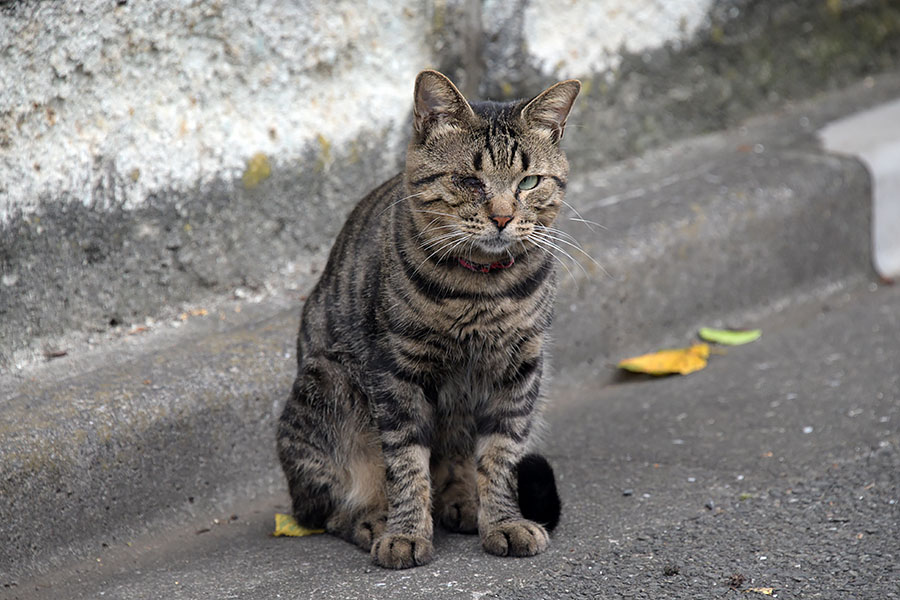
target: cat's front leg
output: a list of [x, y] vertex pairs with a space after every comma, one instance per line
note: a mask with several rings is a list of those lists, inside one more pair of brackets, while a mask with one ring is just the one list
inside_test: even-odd
[[371, 554], [373, 561], [382, 567], [400, 569], [422, 565], [431, 561], [433, 556], [433, 525], [431, 513], [430, 446], [432, 427], [430, 408], [421, 389], [416, 385], [402, 381], [390, 375], [384, 375], [379, 378], [378, 389], [373, 395], [373, 415], [379, 430], [385, 466], [385, 489], [389, 507], [386, 530], [372, 545]]
[[477, 481], [480, 505], [478, 519], [478, 526], [483, 548], [489, 553], [502, 556], [533, 556], [546, 550], [549, 545], [549, 535], [545, 527], [533, 521], [523, 518], [517, 501], [515, 466], [525, 453], [525, 447], [505, 435], [493, 434], [482, 438], [479, 442]]
[[523, 362], [517, 369], [518, 376], [501, 387], [501, 392], [491, 400], [488, 412], [479, 418], [476, 451], [477, 468], [476, 481], [479, 499], [478, 527], [483, 547], [489, 553], [504, 556], [532, 556], [544, 551], [549, 545], [549, 535], [545, 527], [533, 521], [523, 518], [518, 500], [516, 467], [526, 452], [528, 439], [538, 415], [541, 358], [537, 357]]

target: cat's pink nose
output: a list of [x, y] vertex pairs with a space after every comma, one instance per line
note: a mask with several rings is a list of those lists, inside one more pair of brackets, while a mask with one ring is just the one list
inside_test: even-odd
[[500, 230], [504, 229], [507, 224], [513, 219], [513, 215], [491, 215], [490, 219], [494, 221], [497, 226]]

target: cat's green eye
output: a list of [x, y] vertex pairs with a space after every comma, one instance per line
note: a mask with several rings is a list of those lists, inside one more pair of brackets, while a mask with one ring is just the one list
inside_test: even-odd
[[519, 190], [529, 190], [535, 188], [540, 181], [540, 177], [536, 175], [530, 175], [525, 177], [519, 182], [518, 187]]

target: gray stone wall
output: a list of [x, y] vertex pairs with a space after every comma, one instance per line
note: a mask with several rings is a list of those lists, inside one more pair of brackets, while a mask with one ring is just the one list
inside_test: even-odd
[[896, 67], [900, 50], [900, 8], [888, 1], [604, 0], [560, 3], [547, 0], [431, 0], [424, 2], [221, 1], [186, 4], [74, 0], [0, 3], [0, 369], [37, 359], [62, 336], [84, 336], [136, 323], [204, 297], [287, 284], [323, 256], [349, 208], [364, 192], [400, 168], [408, 127], [413, 78], [421, 68], [442, 68], [470, 96], [503, 99], [527, 95], [558, 79], [579, 76], [585, 83], [566, 141], [575, 168], [587, 169], [641, 152], [673, 138], [730, 126], [747, 116]]

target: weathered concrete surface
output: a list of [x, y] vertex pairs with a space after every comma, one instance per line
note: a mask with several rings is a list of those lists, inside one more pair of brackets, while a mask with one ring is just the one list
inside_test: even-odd
[[555, 380], [546, 452], [557, 468], [565, 515], [548, 552], [532, 559], [503, 559], [483, 554], [475, 537], [437, 533], [435, 562], [410, 571], [392, 572], [371, 566], [367, 555], [332, 537], [272, 538], [273, 512], [288, 509], [287, 491], [262, 487], [257, 494], [202, 511], [149, 537], [100, 528], [86, 558], [36, 577], [8, 576], [2, 591], [12, 600], [106, 598], [125, 600], [152, 597], [203, 599], [354, 598], [619, 598], [668, 599], [750, 597], [747, 588], [775, 587], [778, 598], [897, 598], [897, 540], [900, 535], [900, 379], [896, 359], [900, 350], [900, 288], [874, 288], [799, 307], [756, 322], [765, 330], [761, 341], [714, 356], [708, 368], [685, 378], [656, 379], [628, 378], [606, 387], [597, 384], [598, 368], [586, 364], [566, 366]]
[[[896, 68], [900, 36], [900, 7], [880, 0], [846, 3], [715, 1], [605, 0], [602, 11], [585, 13], [581, 2], [458, 0], [358, 5], [353, 2], [248, 3], [236, 0], [171, 9], [163, 4], [90, 0], [66, 3], [25, 0], [0, 6], [0, 368], [16, 368], [42, 358], [44, 352], [101, 339], [114, 327], [163, 319], [237, 289], [281, 287], [326, 251], [329, 239], [357, 198], [401, 164], [414, 73], [428, 65], [443, 68], [472, 96], [504, 98], [526, 95], [563, 76], [581, 76], [586, 84], [566, 139], [578, 172], [633, 155], [673, 138], [731, 125], [750, 114], [872, 75], [877, 96], [882, 72]], [[616, 35], [637, 29], [620, 49]]]
[[[148, 332], [119, 328], [121, 336], [92, 352], [75, 348], [61, 359], [4, 376], [0, 382], [0, 519], [3, 524], [0, 564], [11, 564], [10, 572], [46, 568], [70, 556], [82, 556], [107, 539], [123, 540], [209, 510], [227, 500], [274, 490], [281, 483], [272, 441], [274, 423], [292, 377], [294, 339], [302, 293], [315, 281], [315, 265], [294, 274], [296, 292], [272, 295], [263, 303], [226, 300], [207, 306], [208, 315], [190, 317], [177, 330], [160, 322]], [[609, 360], [656, 345], [689, 339], [698, 324], [752, 325], [757, 318], [815, 298], [836, 296], [865, 284], [871, 273], [868, 258], [868, 179], [856, 161], [828, 157], [814, 147], [811, 125], [852, 104], [853, 91], [771, 118], [749, 123], [744, 130], [695, 139], [603, 171], [573, 174], [569, 201], [584, 217], [602, 222], [588, 238], [582, 222], [566, 222], [566, 230], [577, 235], [603, 268], [582, 257], [577, 264], [564, 257], [555, 334], [554, 363], [562, 369], [587, 361], [594, 386], [610, 381]]]
[[207, 183], [241, 177], [249, 157], [261, 151], [283, 166], [304, 158], [305, 146], [320, 137], [323, 145], [345, 147], [364, 130], [390, 128], [394, 134], [390, 151], [402, 148], [399, 132], [408, 112], [408, 90], [417, 71], [431, 59], [429, 49], [419, 33], [427, 27], [427, 14], [420, 3], [371, 3], [302, 1], [293, 3], [233, 1], [176, 6], [158, 3], [81, 0], [77, 3], [19, 2], [3, 10], [0, 35], [4, 45], [0, 102], [5, 150], [0, 221], [9, 220], [17, 209], [29, 215], [43, 203], [78, 202], [99, 211], [140, 207], [155, 193], [203, 192]]

